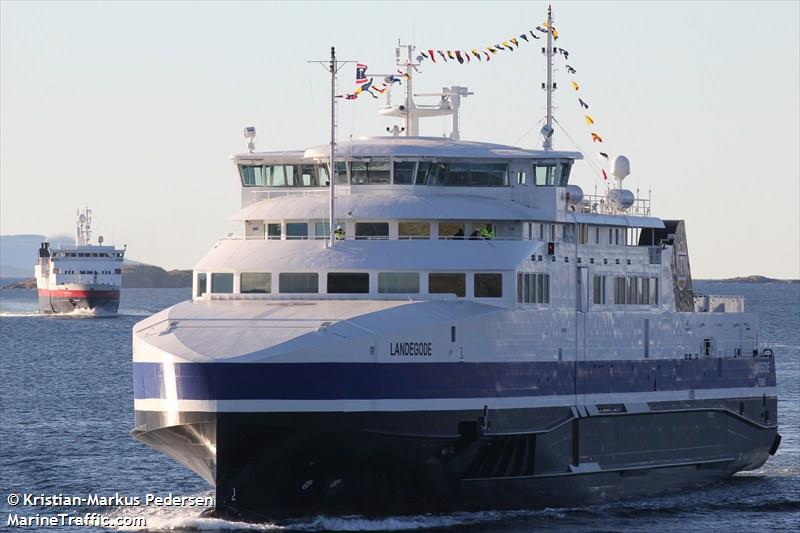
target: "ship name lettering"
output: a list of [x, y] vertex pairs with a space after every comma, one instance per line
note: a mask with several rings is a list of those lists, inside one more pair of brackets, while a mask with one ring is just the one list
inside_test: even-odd
[[395, 342], [390, 344], [390, 356], [432, 356], [432, 342]]

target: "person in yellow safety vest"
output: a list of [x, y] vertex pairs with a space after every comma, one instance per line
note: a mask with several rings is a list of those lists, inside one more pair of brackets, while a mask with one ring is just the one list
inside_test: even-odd
[[344, 240], [345, 238], [345, 230], [340, 226], [342, 225], [337, 225], [334, 234], [336, 240]]
[[493, 229], [489, 227], [485, 227], [480, 230], [480, 234], [479, 234], [481, 239], [494, 239], [495, 237], [495, 233]]

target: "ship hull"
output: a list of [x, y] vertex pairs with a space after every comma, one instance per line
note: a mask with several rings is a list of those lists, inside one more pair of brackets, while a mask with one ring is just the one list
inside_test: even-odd
[[100, 316], [115, 315], [118, 311], [120, 296], [120, 289], [110, 290], [106, 287], [102, 289], [85, 288], [64, 290], [39, 290], [39, 311], [44, 314], [64, 314], [84, 312]]
[[138, 411], [136, 438], [184, 463], [217, 487], [216, 515], [253, 521], [317, 515], [380, 515], [534, 508], [580, 505], [655, 494], [717, 482], [739, 471], [759, 468], [780, 443], [773, 417], [777, 399], [766, 396], [617, 406], [604, 413], [593, 407], [559, 407], [495, 410], [388, 412], [183, 413], [169, 425], [163, 413]]

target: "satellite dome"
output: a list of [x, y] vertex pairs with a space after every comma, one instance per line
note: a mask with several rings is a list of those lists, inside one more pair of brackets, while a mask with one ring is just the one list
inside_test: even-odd
[[628, 158], [623, 155], [619, 155], [614, 158], [612, 162], [612, 173], [615, 177], [621, 181], [630, 174], [630, 162]]

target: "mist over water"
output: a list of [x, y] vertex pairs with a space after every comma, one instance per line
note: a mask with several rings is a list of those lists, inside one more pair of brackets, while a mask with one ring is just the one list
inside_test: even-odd
[[[0, 294], [0, 488], [0, 530], [5, 529], [11, 508], [6, 499], [10, 492], [80, 496], [97, 493], [144, 497], [147, 493], [182, 496], [214, 494], [209, 486], [186, 468], [129, 437], [133, 424], [133, 398], [131, 368], [131, 329], [141, 318], [191, 296], [189, 289], [123, 289], [119, 317], [101, 318], [38, 316], [36, 291], [1, 289]], [[783, 440], [779, 452], [757, 471], [742, 473], [725, 482], [704, 489], [644, 499], [575, 508], [374, 518], [356, 517], [317, 517], [278, 524], [246, 524], [200, 517], [201, 507], [79, 507], [73, 508], [15, 507], [17, 513], [50, 515], [60, 512], [80, 514], [98, 512], [114, 517], [145, 517], [148, 531], [371, 531], [426, 530], [462, 532], [588, 531], [779, 531], [800, 529], [800, 285], [696, 282], [695, 289], [706, 294], [744, 294], [746, 309], [759, 315], [762, 341], [773, 344], [778, 372], [779, 406], [778, 419]], [[29, 527], [25, 530], [53, 530], [45, 527]], [[89, 526], [81, 531], [103, 531]]]

